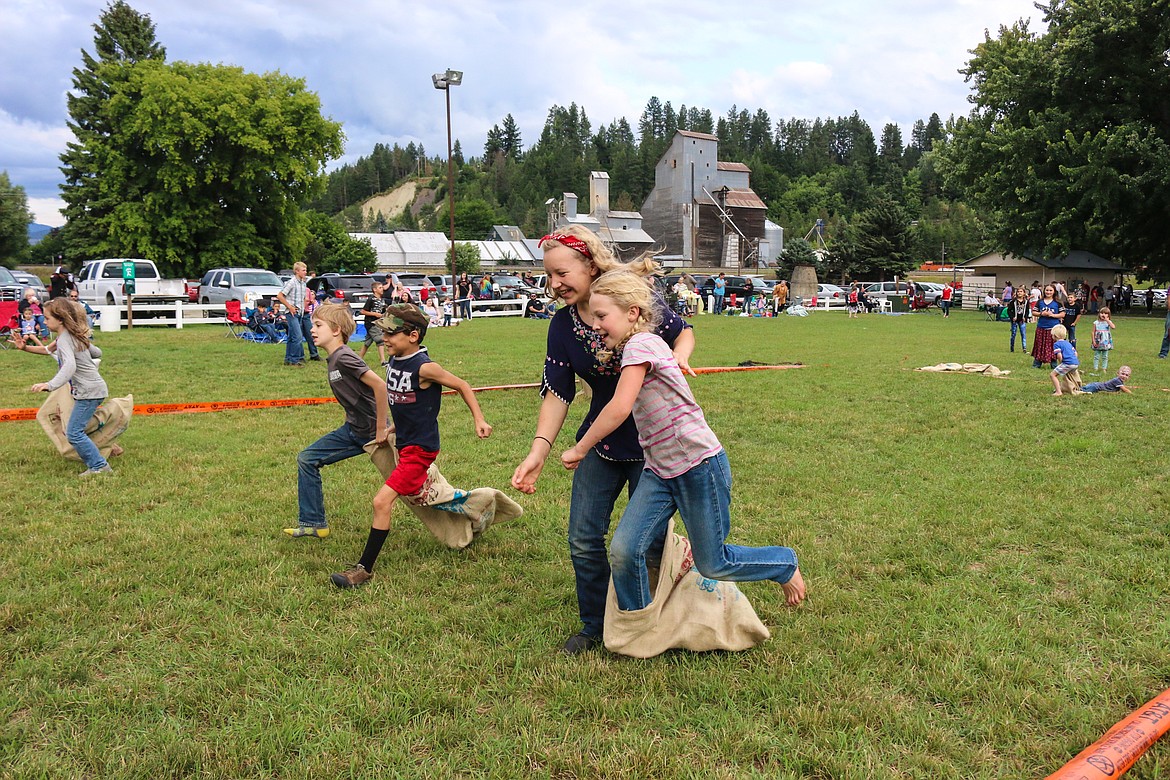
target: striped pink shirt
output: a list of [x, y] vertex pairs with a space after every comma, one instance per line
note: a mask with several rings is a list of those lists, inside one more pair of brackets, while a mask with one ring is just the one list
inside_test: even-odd
[[647, 468], [663, 479], [674, 478], [686, 472], [706, 459], [722, 451], [722, 446], [708, 425], [669, 347], [658, 335], [648, 332], [639, 332], [630, 337], [623, 350], [621, 366], [647, 364], [647, 374], [633, 406], [633, 417], [639, 432], [639, 442], [644, 450]]

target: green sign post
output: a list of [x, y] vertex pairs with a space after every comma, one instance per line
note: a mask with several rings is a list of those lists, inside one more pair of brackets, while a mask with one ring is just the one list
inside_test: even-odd
[[124, 291], [126, 296], [127, 312], [127, 325], [128, 329], [132, 329], [133, 325], [132, 310], [132, 298], [135, 292], [135, 263], [131, 260], [124, 260], [122, 263], [122, 275], [124, 282]]

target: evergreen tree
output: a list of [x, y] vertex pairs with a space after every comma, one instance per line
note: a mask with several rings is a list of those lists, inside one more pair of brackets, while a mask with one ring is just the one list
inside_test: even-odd
[[465, 163], [464, 157], [459, 139], [454, 140], [452, 155], [452, 161], [457, 168], [462, 168]]
[[523, 152], [523, 148], [520, 130], [512, 115], [509, 112], [504, 119], [499, 139], [501, 147], [506, 156], [513, 160], [517, 160], [521, 159]]
[[107, 111], [110, 97], [130, 72], [121, 66], [152, 60], [165, 61], [165, 48], [155, 39], [155, 26], [148, 15], [139, 13], [122, 0], [113, 0], [101, 14], [95, 26], [94, 55], [82, 49], [82, 67], [73, 69], [73, 91], [67, 95], [68, 126], [75, 136], [60, 156], [65, 182], [61, 186], [67, 221], [66, 242], [71, 254], [81, 257], [101, 256], [112, 251], [114, 246], [109, 235], [108, 218], [121, 201], [123, 194], [103, 185], [103, 172], [96, 151], [107, 144], [114, 129]]

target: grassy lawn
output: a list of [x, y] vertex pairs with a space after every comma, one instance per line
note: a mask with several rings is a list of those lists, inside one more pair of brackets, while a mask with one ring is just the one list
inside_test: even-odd
[[[461, 552], [447, 551], [399, 507], [373, 583], [355, 593], [336, 590], [327, 575], [357, 560], [366, 536], [377, 473], [360, 458], [325, 469], [326, 503], [334, 533], [325, 541], [290, 540], [279, 530], [296, 519], [295, 454], [342, 419], [336, 406], [135, 418], [111, 478], [80, 482], [80, 464], [57, 457], [35, 422], [0, 423], [0, 723], [0, 777], [25, 778], [448, 778], [1036, 778], [1053, 771], [1170, 683], [1168, 464], [1170, 361], [1156, 360], [1162, 320], [1119, 317], [1111, 366], [1133, 365], [1135, 394], [1052, 398], [1048, 375], [1008, 348], [1007, 327], [975, 314], [847, 317], [820, 311], [805, 319], [697, 318], [697, 367], [755, 361], [805, 363], [801, 370], [704, 375], [691, 384], [730, 457], [735, 477], [732, 542], [790, 544], [799, 554], [811, 598], [792, 612], [775, 584], [742, 586], [774, 637], [754, 651], [735, 654], [674, 653], [645, 662], [598, 653], [570, 659], [556, 651], [578, 623], [565, 535], [570, 476], [550, 461], [535, 496], [516, 496], [527, 513]], [[328, 396], [322, 364], [283, 369], [282, 348], [231, 341], [207, 325], [180, 331], [149, 328], [99, 336], [110, 391], [142, 403]], [[481, 443], [459, 399], [444, 403], [442, 471], [455, 486], [506, 486], [532, 435], [538, 397], [523, 390], [486, 393], [480, 401], [496, 433]], [[498, 317], [428, 334], [434, 359], [477, 386], [538, 381], [543, 356], [545, 324]], [[39, 404], [24, 388], [53, 374], [51, 360], [0, 352], [0, 408]], [[945, 361], [990, 362], [1014, 372], [1006, 379], [914, 372], [912, 368]], [[1170, 745], [1163, 739], [1127, 776], [1147, 780], [1170, 775]], [[586, 405], [577, 402], [558, 444], [567, 446]]]

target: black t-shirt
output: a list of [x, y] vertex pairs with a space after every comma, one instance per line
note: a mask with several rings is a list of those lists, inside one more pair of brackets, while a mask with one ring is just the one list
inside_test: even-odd
[[346, 413], [346, 420], [355, 435], [368, 441], [376, 437], [377, 408], [373, 389], [364, 383], [361, 378], [369, 370], [369, 366], [347, 346], [343, 345], [329, 354], [327, 362], [328, 379], [332, 392]]
[[530, 298], [525, 305], [525, 317], [544, 311], [544, 304], [537, 299]]

